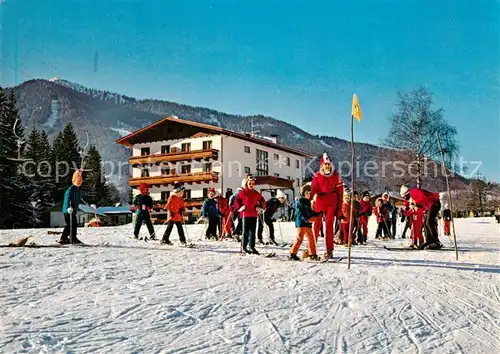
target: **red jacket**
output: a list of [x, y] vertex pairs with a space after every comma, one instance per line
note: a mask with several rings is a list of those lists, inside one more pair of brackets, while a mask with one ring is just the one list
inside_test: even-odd
[[373, 211], [376, 217], [377, 221], [377, 223], [387, 222], [389, 214], [388, 216], [388, 212], [387, 209], [385, 206], [377, 207], [377, 206], [373, 208]]
[[183, 198], [177, 196], [177, 195], [174, 194], [169, 197], [166, 207], [168, 211], [169, 216], [169, 220], [171, 220], [175, 222], [180, 222], [184, 219], [182, 214], [185, 210], [185, 206]]
[[331, 176], [325, 176], [318, 171], [313, 178], [311, 186], [311, 194], [312, 196], [316, 195], [315, 211], [324, 211], [328, 208], [334, 208], [336, 216], [341, 216], [341, 207], [343, 199], [343, 183], [339, 174], [335, 170]]
[[258, 213], [256, 207], [260, 206], [264, 210], [266, 206], [265, 200], [259, 192], [253, 189], [246, 188], [239, 192], [235, 200], [236, 210], [240, 209], [243, 205], [247, 208], [240, 214], [242, 218], [246, 218], [253, 217], [258, 218]]
[[[423, 208], [423, 211], [427, 211], [430, 207], [435, 201], [439, 200], [439, 193], [426, 191], [427, 190], [416, 188], [412, 188], [410, 191], [410, 197], [416, 202], [417, 206]], [[407, 203], [404, 204], [407, 205]]]
[[[351, 203], [349, 202], [343, 202], [342, 205], [342, 218], [341, 222], [344, 223], [349, 223], [350, 221], [350, 215]], [[356, 212], [354, 209], [353, 211], [353, 215], [354, 217]]]
[[372, 211], [372, 206], [370, 202], [362, 201], [360, 201], [360, 222], [364, 223], [368, 222], [368, 218]]
[[230, 211], [229, 207], [228, 200], [227, 198], [220, 197], [218, 200], [217, 205], [218, 203], [218, 208], [220, 212], [223, 216], [226, 215], [228, 215]]
[[411, 221], [412, 227], [414, 227], [417, 229], [422, 228], [424, 221], [424, 212], [422, 208], [413, 209], [409, 209], [402, 212], [405, 216], [409, 217]]

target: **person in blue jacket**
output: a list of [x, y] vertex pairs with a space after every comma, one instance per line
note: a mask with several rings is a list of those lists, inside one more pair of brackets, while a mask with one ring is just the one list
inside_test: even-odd
[[66, 224], [60, 239], [58, 243], [65, 244], [79, 244], [83, 243], [77, 238], [77, 219], [76, 215], [79, 210], [79, 206], [81, 198], [80, 188], [83, 182], [82, 171], [77, 169], [72, 176], [72, 184], [66, 191], [64, 197], [62, 210]]
[[214, 188], [210, 188], [208, 191], [208, 198], [204, 202], [202, 208], [202, 217], [207, 218], [208, 220], [208, 227], [206, 231], [205, 235], [207, 239], [217, 238], [217, 230], [220, 216], [220, 212], [218, 208], [217, 201], [215, 200], [216, 192]]

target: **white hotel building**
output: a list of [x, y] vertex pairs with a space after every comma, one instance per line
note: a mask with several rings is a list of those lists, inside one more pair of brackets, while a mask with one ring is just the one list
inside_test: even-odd
[[132, 175], [128, 182], [134, 189], [134, 194], [138, 194], [137, 187], [142, 183], [149, 184], [152, 198], [156, 201], [167, 201], [175, 181], [183, 184], [186, 189], [185, 197], [188, 210], [195, 212], [200, 210], [203, 199], [206, 195], [208, 188], [213, 187], [224, 196], [227, 190], [233, 191], [238, 187], [246, 174], [251, 173], [256, 177], [256, 189], [262, 191], [266, 199], [270, 197], [273, 190], [282, 189], [291, 201], [297, 195], [304, 175], [305, 158], [313, 156], [281, 144], [278, 136], [268, 139], [256, 137], [250, 134], [239, 133], [215, 126], [184, 120], [174, 117], [167, 117], [121, 138], [116, 142], [132, 149], [132, 156], [130, 160]]

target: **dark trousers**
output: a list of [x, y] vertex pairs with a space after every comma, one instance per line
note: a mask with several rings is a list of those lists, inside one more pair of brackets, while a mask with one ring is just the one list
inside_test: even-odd
[[258, 228], [257, 233], [259, 241], [263, 241], [263, 232], [264, 226], [262, 222], [263, 221], [268, 226], [269, 232], [269, 239], [274, 242], [275, 241], [274, 234], [274, 228], [272, 220], [272, 215], [268, 215], [264, 213], [264, 215], [260, 218], [259, 219], [258, 224]]
[[407, 218], [404, 229], [402, 234], [402, 238], [406, 238], [406, 233], [408, 229], [409, 229], [411, 225], [411, 221], [408, 216], [408, 220]]
[[149, 233], [152, 238], [155, 234], [155, 232], [151, 220], [149, 212], [140, 210], [136, 215], [134, 231], [134, 237], [138, 237], [142, 223], [145, 223], [149, 232]]
[[376, 233], [376, 238], [381, 237], [383, 231], [383, 233], [385, 237], [389, 237], [389, 233], [388, 226], [386, 221], [383, 221], [378, 223], [378, 227]]
[[257, 218], [255, 217], [250, 217], [246, 218], [243, 218], [243, 249], [247, 249], [247, 246], [250, 250], [255, 248], [255, 238], [257, 222]]
[[394, 238], [395, 238], [396, 234], [396, 230], [397, 218], [395, 217], [391, 220], [392, 224], [392, 228], [391, 237]]
[[171, 221], [168, 222], [168, 225], [163, 236], [163, 241], [165, 242], [169, 241], [169, 240], [174, 224], [176, 225], [179, 237], [179, 239], [182, 243], [186, 243], [182, 222], [175, 222], [171, 220]]
[[439, 243], [438, 233], [437, 226], [437, 216], [441, 208], [441, 204], [439, 200], [436, 200], [431, 206], [427, 212], [425, 216], [424, 226], [425, 228], [425, 243], [426, 245], [434, 243]]
[[217, 217], [208, 217], [208, 226], [205, 235], [207, 238], [211, 236], [217, 236], [217, 231], [219, 222], [219, 218]]
[[[68, 243], [71, 239], [70, 234], [70, 229], [72, 226], [72, 237], [73, 241], [77, 239], [77, 223], [76, 212], [71, 213], [73, 214], [65, 213], [64, 212], [64, 217], [66, 225], [65, 226], [62, 233], [61, 237], [61, 241], [68, 241]], [[71, 227], [70, 224], [70, 218], [72, 218], [71, 223]]]
[[236, 225], [233, 233], [236, 235], [241, 235], [242, 233], [242, 221], [240, 216], [239, 213], [235, 212], [233, 215], [233, 223]]

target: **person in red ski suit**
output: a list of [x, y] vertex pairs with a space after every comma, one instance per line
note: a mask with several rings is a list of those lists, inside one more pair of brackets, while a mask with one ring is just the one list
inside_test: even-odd
[[447, 203], [445, 203], [443, 213], [443, 218], [444, 234], [445, 236], [449, 236], [451, 235], [450, 230], [450, 225], [452, 217], [451, 212]]
[[418, 246], [424, 244], [424, 239], [422, 233], [422, 229], [424, 221], [424, 213], [423, 209], [418, 207], [414, 201], [410, 201], [410, 207], [404, 210], [403, 214], [409, 218], [411, 225], [411, 240], [410, 249]]
[[221, 221], [219, 233], [221, 240], [225, 237], [231, 237], [231, 222], [230, 218], [231, 210], [229, 204], [229, 199], [231, 195], [231, 192], [227, 192], [225, 197], [219, 196], [217, 199], [218, 208], [221, 215]]
[[417, 207], [422, 208], [425, 213], [424, 223], [425, 231], [425, 243], [419, 247], [422, 249], [439, 249], [443, 246], [439, 240], [437, 226], [437, 217], [441, 207], [439, 193], [429, 191], [419, 188], [414, 188], [410, 189], [406, 186], [402, 184], [400, 192], [401, 197], [406, 198], [405, 207], [409, 205], [408, 201], [410, 198], [415, 201]]
[[[342, 214], [342, 208], [341, 208], [344, 189], [342, 179], [338, 172], [334, 170], [333, 165], [327, 153], [324, 153], [320, 160], [320, 171], [316, 173], [312, 180], [311, 189], [314, 200], [315, 212], [322, 212], [325, 217], [325, 236], [326, 252], [324, 258], [331, 257], [334, 249], [334, 224], [335, 218], [339, 218]], [[314, 222], [314, 234], [317, 240], [321, 229], [322, 223], [321, 219]]]
[[363, 193], [363, 198], [361, 202], [360, 201], [359, 223], [359, 228], [361, 229], [363, 238], [363, 242], [365, 243], [367, 242], [368, 228], [368, 220], [372, 213], [372, 206], [370, 202], [369, 201], [370, 197], [368, 192], [364, 192], [366, 193]]

